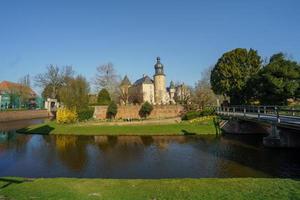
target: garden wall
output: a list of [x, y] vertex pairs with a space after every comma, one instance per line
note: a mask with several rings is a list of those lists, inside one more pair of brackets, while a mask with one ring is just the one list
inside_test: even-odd
[[[169, 118], [176, 117], [180, 116], [183, 111], [183, 107], [179, 105], [156, 105], [158, 106], [153, 106], [153, 110], [150, 115], [149, 118], [157, 119], [162, 118]], [[134, 119], [138, 119], [140, 118], [139, 113], [139, 111], [141, 107], [140, 105], [128, 105], [124, 106], [118, 106], [118, 112], [116, 118], [117, 119], [129, 119], [127, 118]], [[106, 119], [107, 106], [95, 106], [94, 118], [99, 119]]]
[[31, 119], [40, 118], [44, 118], [48, 117], [48, 111], [46, 110], [22, 110], [20, 111], [0, 111], [0, 122], [14, 121], [19, 120]]

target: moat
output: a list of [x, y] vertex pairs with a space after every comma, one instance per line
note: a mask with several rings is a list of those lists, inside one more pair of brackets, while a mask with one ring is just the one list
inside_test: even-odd
[[180, 178], [225, 177], [279, 177], [300, 178], [300, 166], [299, 149], [274, 149], [264, 147], [262, 143], [262, 135], [229, 135], [217, 136], [213, 135], [191, 136], [66, 136], [44, 135], [25, 135], [16, 133], [14, 129], [33, 123], [40, 123], [41, 120], [28, 121], [0, 124], [3, 131], [0, 134], [0, 177], [7, 176], [36, 177], [73, 177], [106, 178]]

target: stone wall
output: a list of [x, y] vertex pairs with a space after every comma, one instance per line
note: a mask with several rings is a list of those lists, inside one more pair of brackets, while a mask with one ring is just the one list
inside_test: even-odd
[[[165, 118], [169, 118], [176, 117], [180, 116], [183, 111], [183, 107], [179, 105], [155, 105], [157, 106], [153, 106], [153, 110], [150, 116], [148, 117], [154, 119]], [[128, 105], [124, 106], [118, 106], [118, 112], [116, 118], [117, 119], [125, 119], [129, 118], [134, 119], [139, 119], [140, 117], [139, 115], [139, 111], [141, 107], [140, 105]], [[94, 118], [99, 119], [106, 119], [107, 106], [95, 106]]]
[[31, 119], [40, 118], [44, 118], [48, 117], [48, 111], [46, 110], [26, 110], [22, 111], [1, 111], [0, 114], [0, 122], [4, 122], [20, 120]]

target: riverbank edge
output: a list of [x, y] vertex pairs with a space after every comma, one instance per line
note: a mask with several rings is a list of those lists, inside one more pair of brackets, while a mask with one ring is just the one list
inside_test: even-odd
[[291, 179], [267, 178], [203, 178], [195, 179], [191, 178], [175, 179], [119, 179], [79, 178], [43, 178], [31, 179], [16, 177], [5, 177], [0, 179], [0, 199], [10, 198], [15, 199], [28, 199], [32, 198], [47, 199], [108, 199], [112, 200], [119, 199], [131, 199], [129, 200], [142, 199], [224, 199], [296, 199], [300, 199], [300, 181]]
[[124, 135], [133, 136], [151, 136], [158, 135], [156, 136], [173, 135], [193, 135], [216, 134], [216, 130], [214, 124], [212, 120], [208, 120], [197, 124], [186, 122], [175, 123], [169, 124], [157, 124], [121, 125], [104, 125], [98, 124], [80, 123], [67, 125], [63, 124], [58, 124], [55, 122], [49, 122], [41, 124], [29, 126], [29, 127], [17, 130], [18, 133], [26, 134], [59, 135], [87, 135], [91, 136], [96, 135], [111, 135], [120, 136]]
[[12, 121], [27, 120], [31, 119], [48, 118], [49, 116], [49, 114], [47, 110], [41, 109], [43, 110], [22, 110], [4, 111], [0, 111], [0, 123], [10, 122]]

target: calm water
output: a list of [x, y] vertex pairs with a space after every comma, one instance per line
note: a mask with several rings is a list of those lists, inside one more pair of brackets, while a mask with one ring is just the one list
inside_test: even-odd
[[219, 137], [211, 136], [149, 136], [145, 137], [129, 136], [110, 137], [104, 136], [58, 136], [24, 135], [16, 133], [12, 130], [33, 123], [40, 123], [41, 120], [28, 121], [0, 124], [0, 128], [5, 131], [0, 132], [0, 176], [47, 177], [90, 177], [113, 178], [158, 178], [181, 177], [287, 177], [300, 178], [300, 164], [299, 149], [269, 149], [262, 146], [262, 136], [255, 135], [241, 136], [228, 135]]

